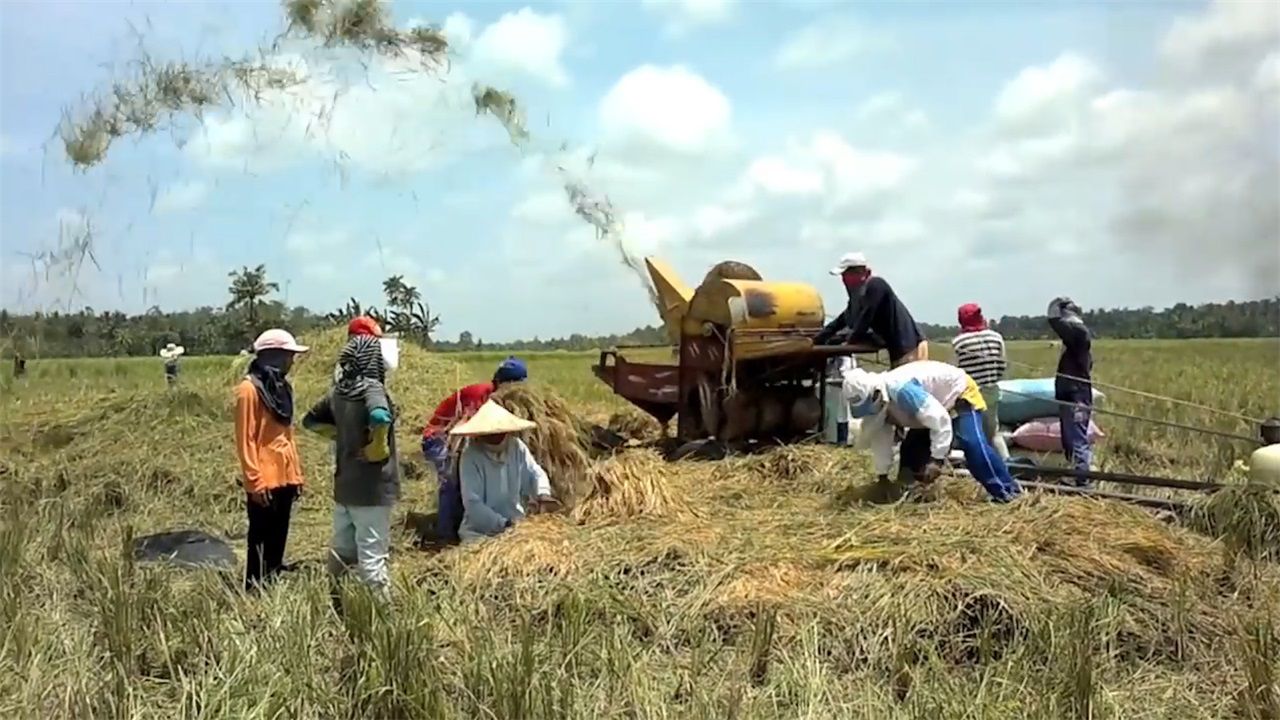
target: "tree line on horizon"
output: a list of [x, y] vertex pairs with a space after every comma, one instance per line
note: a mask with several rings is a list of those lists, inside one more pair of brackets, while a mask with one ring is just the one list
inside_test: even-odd
[[[365, 313], [376, 318], [387, 330], [438, 352], [588, 350], [669, 344], [662, 326], [644, 326], [623, 334], [592, 336], [577, 333], [560, 338], [488, 342], [466, 330], [453, 341], [438, 337], [441, 318], [430, 311], [419, 290], [396, 274], [383, 282], [384, 305], [363, 305], [354, 298], [332, 312], [318, 313], [300, 305], [291, 307], [271, 297], [280, 288], [268, 279], [264, 265], [230, 272], [227, 305], [168, 312], [155, 305], [139, 315], [84, 307], [78, 311], [19, 314], [0, 309], [0, 352], [9, 357], [16, 352], [28, 357], [118, 357], [154, 355], [168, 343], [182, 344], [190, 355], [229, 355], [247, 348], [260, 330], [281, 325], [300, 335], [343, 325], [352, 317]], [[1090, 310], [1083, 317], [1098, 338], [1154, 339], [1280, 337], [1280, 296], [1261, 300], [1190, 305], [1183, 302], [1159, 311], [1151, 307]], [[1053, 337], [1043, 316], [1003, 316], [991, 324], [1009, 340], [1033, 340]], [[958, 327], [920, 323], [927, 337], [941, 341], [958, 333]]]

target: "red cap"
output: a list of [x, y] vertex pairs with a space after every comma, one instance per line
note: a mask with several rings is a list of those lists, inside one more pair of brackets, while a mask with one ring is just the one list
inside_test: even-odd
[[350, 321], [348, 325], [348, 335], [353, 336], [370, 335], [376, 337], [382, 337], [383, 333], [381, 328], [375, 320], [367, 316], [358, 316]]

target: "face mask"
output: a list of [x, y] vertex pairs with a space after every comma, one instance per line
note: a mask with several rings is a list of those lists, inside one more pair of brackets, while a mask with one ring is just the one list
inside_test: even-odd
[[398, 344], [398, 338], [393, 338], [384, 337], [379, 339], [379, 344], [384, 364], [385, 371], [388, 376], [397, 369], [399, 357]]
[[860, 273], [846, 273], [842, 274], [841, 279], [847, 290], [856, 290], [864, 284], [866, 277], [865, 273], [858, 272]]

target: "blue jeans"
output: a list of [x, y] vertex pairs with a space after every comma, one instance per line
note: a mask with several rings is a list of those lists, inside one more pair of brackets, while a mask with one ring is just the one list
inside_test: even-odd
[[956, 443], [964, 454], [966, 466], [970, 473], [986, 490], [993, 500], [1000, 502], [1008, 502], [1021, 493], [1021, 487], [1011, 475], [1005, 462], [996, 451], [988, 439], [983, 424], [983, 413], [973, 409], [960, 409], [953, 420], [953, 429]]
[[1079, 486], [1087, 486], [1090, 481], [1084, 473], [1090, 472], [1092, 461], [1092, 451], [1088, 435], [1088, 431], [1091, 419], [1091, 404], [1066, 399], [1064, 402], [1074, 402], [1071, 406], [1059, 404], [1060, 434], [1064, 455], [1077, 474], [1075, 483]]
[[437, 534], [440, 539], [451, 542], [457, 541], [464, 511], [459, 481], [452, 468], [446, 438], [438, 436], [423, 439], [422, 448], [424, 456], [435, 468], [438, 480], [438, 501]]

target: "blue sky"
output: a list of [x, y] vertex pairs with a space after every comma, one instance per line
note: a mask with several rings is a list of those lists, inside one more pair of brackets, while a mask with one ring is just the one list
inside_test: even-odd
[[[718, 259], [747, 260], [768, 278], [808, 281], [822, 288], [830, 311], [842, 305], [841, 288], [825, 272], [843, 251], [863, 250], [923, 321], [949, 322], [961, 302], [981, 301], [991, 315], [1040, 312], [1053, 295], [1070, 294], [1086, 307], [1239, 299], [1280, 293], [1280, 14], [1263, 2], [1035, 3], [863, 3], [708, 0], [644, 0], [626, 3], [388, 3], [397, 24], [439, 23], [454, 47], [450, 70], [432, 75], [408, 71], [408, 63], [321, 49], [297, 40], [263, 51], [284, 27], [276, 2], [5, 2], [0, 8], [0, 253], [4, 307], [168, 308], [223, 303], [228, 270], [264, 262], [293, 302], [325, 311], [353, 296], [374, 299], [386, 274], [401, 273], [424, 290], [451, 337], [464, 330], [491, 339], [621, 331], [657, 321], [639, 281], [570, 209], [556, 165], [615, 203], [631, 253], [662, 255], [694, 282]], [[63, 113], [128, 73], [141, 48], [155, 60], [251, 56], [306, 69], [303, 87], [172, 123], [172, 128], [115, 143], [101, 166], [74, 172], [53, 133]], [[469, 88], [474, 79], [509, 90], [525, 104], [533, 149], [518, 151], [493, 119], [474, 117]], [[74, 280], [33, 271], [29, 255], [50, 251], [88, 222], [99, 267], [84, 265]]]

